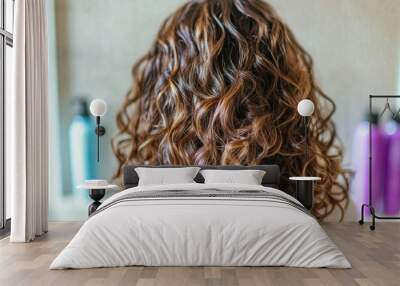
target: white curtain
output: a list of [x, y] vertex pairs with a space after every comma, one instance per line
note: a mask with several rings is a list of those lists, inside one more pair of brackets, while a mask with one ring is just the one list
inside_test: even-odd
[[7, 127], [9, 131], [11, 146], [5, 146], [9, 152], [11, 198], [12, 202], [11, 219], [11, 231], [10, 242], [28, 242], [48, 231], [48, 141], [47, 137], [48, 124], [47, 120], [48, 74], [47, 28], [46, 17], [45, 0], [17, 0], [15, 4], [14, 37], [14, 49], [13, 93], [11, 101], [11, 115], [8, 121]]

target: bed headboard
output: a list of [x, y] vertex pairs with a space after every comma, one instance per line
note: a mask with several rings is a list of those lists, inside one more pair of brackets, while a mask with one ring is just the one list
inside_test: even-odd
[[[280, 183], [280, 169], [278, 165], [258, 165], [254, 166], [198, 166], [202, 169], [208, 169], [231, 170], [237, 170], [254, 169], [267, 171], [263, 178], [262, 183], [263, 186], [271, 187], [279, 189]], [[170, 167], [168, 168], [179, 167], [185, 167], [183, 166], [177, 166], [163, 165], [159, 166], [137, 165], [131, 165], [129, 166], [125, 166], [123, 170], [123, 179], [124, 189], [134, 187], [138, 185], [139, 177], [134, 169], [137, 167], [150, 167], [163, 168]], [[200, 173], [198, 173], [194, 180], [199, 183], [204, 183], [204, 179]]]

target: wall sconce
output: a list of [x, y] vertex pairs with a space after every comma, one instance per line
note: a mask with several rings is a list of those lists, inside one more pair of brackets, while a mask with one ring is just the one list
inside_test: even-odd
[[308, 134], [307, 134], [309, 122], [309, 117], [311, 117], [314, 111], [314, 105], [312, 101], [308, 99], [303, 99], [298, 103], [297, 110], [299, 114], [303, 117], [304, 132], [305, 140], [305, 151], [306, 159], [308, 159], [308, 140], [307, 138]]
[[100, 118], [106, 114], [107, 110], [107, 105], [105, 101], [101, 99], [95, 99], [91, 102], [90, 107], [90, 111], [92, 115], [96, 117], [96, 126], [95, 133], [97, 136], [97, 162], [99, 162], [99, 147], [100, 149], [99, 142], [99, 137], [105, 135], [106, 131], [105, 127], [100, 124], [101, 122]]

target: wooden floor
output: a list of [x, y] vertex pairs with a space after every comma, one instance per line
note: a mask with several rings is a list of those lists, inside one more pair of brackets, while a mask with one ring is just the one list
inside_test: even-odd
[[230, 286], [241, 285], [246, 286], [277, 285], [371, 285], [400, 285], [400, 223], [378, 223], [376, 232], [370, 232], [367, 225], [361, 226], [355, 223], [338, 224], [338, 223], [325, 224], [324, 227], [330, 236], [344, 253], [352, 264], [353, 268], [348, 270], [332, 269], [310, 269], [279, 267], [139, 267], [109, 268], [82, 270], [48, 270], [48, 266], [54, 258], [58, 254], [80, 227], [80, 223], [51, 223], [49, 233], [41, 239], [29, 244], [10, 244], [7, 238], [0, 241], [0, 286], [35, 285], [54, 285], [59, 286], [66, 285], [70, 286], [81, 285], [138, 285], [142, 286], [165, 285], [169, 286], [190, 285], [223, 285]]

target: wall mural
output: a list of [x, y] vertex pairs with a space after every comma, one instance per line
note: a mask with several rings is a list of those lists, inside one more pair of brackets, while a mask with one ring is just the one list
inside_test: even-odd
[[[396, 13], [391, 14], [386, 11], [397, 9], [396, 0], [374, 1], [336, 1], [330, 5], [315, 1], [272, 0], [242, 1], [122, 1], [117, 5], [111, 1], [88, 0], [83, 2], [58, 0], [49, 5], [50, 33], [50, 71], [55, 79], [50, 89], [53, 102], [51, 113], [55, 119], [52, 131], [55, 142], [54, 155], [60, 163], [54, 169], [54, 192], [50, 194], [50, 220], [80, 220], [85, 218], [89, 201], [87, 193], [75, 187], [85, 179], [96, 178], [119, 181], [122, 166], [131, 163], [166, 164], [257, 164], [275, 162], [282, 167], [283, 187], [291, 192], [294, 186], [287, 177], [299, 175], [319, 176], [323, 179], [317, 183], [314, 213], [318, 218], [356, 220], [358, 209], [357, 188], [349, 188], [354, 165], [352, 148], [354, 132], [367, 109], [368, 94], [381, 91], [397, 93], [399, 61], [400, 33], [396, 28]], [[89, 102], [96, 97], [107, 101], [108, 112], [101, 120], [107, 131], [100, 142], [101, 158], [98, 164], [95, 159], [95, 119], [88, 111]], [[308, 154], [305, 153], [304, 121], [297, 111], [297, 105], [303, 98], [314, 101], [315, 110], [307, 127]]]
[[[324, 179], [316, 187], [316, 200], [313, 212], [320, 218], [326, 217], [338, 206], [343, 214], [347, 203], [348, 182], [342, 167], [342, 150], [336, 143], [336, 129], [331, 119], [336, 107], [332, 99], [323, 92], [314, 79], [312, 58], [298, 42], [292, 31], [280, 18], [272, 7], [261, 0], [253, 1], [190, 1], [180, 8], [165, 21], [148, 53], [133, 66], [134, 82], [121, 110], [117, 114], [117, 123], [122, 139], [115, 138], [115, 152], [119, 162], [117, 176], [121, 175], [121, 167], [130, 163], [193, 165], [252, 165], [270, 162], [278, 163], [282, 171], [283, 188], [290, 191], [289, 177], [299, 175], [318, 176]], [[306, 98], [316, 103], [316, 110], [308, 127], [309, 157], [305, 157], [304, 132], [301, 116], [297, 112], [297, 103]]]

